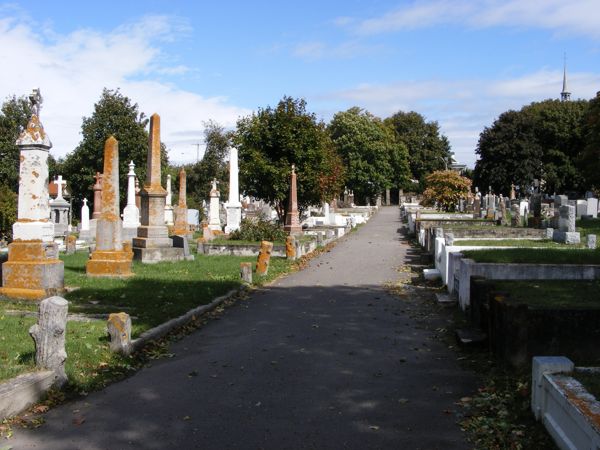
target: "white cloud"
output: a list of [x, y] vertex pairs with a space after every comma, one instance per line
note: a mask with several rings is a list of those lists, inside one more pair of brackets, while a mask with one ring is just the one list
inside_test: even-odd
[[[483, 80], [479, 79], [454, 81], [443, 80], [405, 81], [389, 84], [362, 84], [355, 87], [327, 94], [316, 99], [316, 103], [327, 105], [333, 102], [338, 102], [347, 107], [358, 105], [381, 117], [387, 117], [398, 111], [418, 111], [428, 119], [438, 121], [442, 131], [449, 139], [458, 160], [473, 167], [476, 159], [475, 150], [480, 132], [489, 125], [503, 112], [510, 109], [519, 109], [526, 104], [551, 98], [558, 98], [562, 87], [562, 71], [542, 70], [511, 79]], [[594, 97], [600, 83], [600, 73], [574, 73], [569, 75], [569, 89], [573, 92], [572, 97], [588, 99]]]
[[380, 16], [358, 21], [353, 21], [347, 18], [336, 21], [339, 26], [349, 26], [357, 33], [367, 35], [428, 27], [440, 24], [456, 24], [469, 26], [475, 28], [498, 26], [524, 26], [548, 29], [561, 33], [584, 35], [595, 38], [600, 38], [600, 17], [597, 0], [459, 0], [427, 0], [423, 1], [414, 1], [408, 5], [399, 7]]
[[89, 116], [104, 87], [111, 89], [119, 88], [148, 115], [158, 112], [162, 119], [162, 139], [172, 151], [170, 155], [173, 161], [194, 160], [197, 152], [190, 144], [202, 140], [203, 122], [212, 119], [227, 127], [233, 126], [237, 118], [251, 112], [229, 103], [226, 97], [206, 97], [177, 87], [160, 80], [162, 76], [183, 75], [195, 69], [179, 64], [166, 64], [159, 44], [171, 42], [189, 31], [188, 25], [179, 19], [165, 16], [150, 16], [118, 27], [111, 32], [103, 33], [88, 29], [80, 29], [61, 36], [48, 28], [40, 35], [35, 23], [20, 18], [4, 17], [0, 10], [0, 60], [5, 68], [0, 74], [0, 100], [10, 95], [28, 95], [32, 88], [39, 87], [44, 98], [41, 118], [54, 146], [50, 153], [60, 157], [74, 149], [81, 139], [80, 130], [82, 116]]

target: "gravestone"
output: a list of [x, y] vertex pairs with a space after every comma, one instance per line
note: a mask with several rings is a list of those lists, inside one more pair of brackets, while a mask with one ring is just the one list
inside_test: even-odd
[[81, 210], [81, 217], [79, 233], [79, 238], [89, 243], [92, 239], [90, 228], [90, 212], [87, 199], [83, 198], [83, 204]]
[[598, 199], [593, 197], [589, 197], [587, 200], [587, 210], [585, 214], [586, 216], [590, 216], [592, 218], [597, 218], [598, 214]]
[[517, 204], [512, 204], [511, 207], [511, 226], [514, 227], [520, 227], [521, 225], [520, 206]]
[[123, 229], [133, 229], [133, 232], [124, 232], [128, 241], [137, 235], [137, 229], [141, 224], [139, 218], [139, 210], [135, 202], [135, 181], [136, 177], [134, 169], [135, 169], [135, 164], [131, 160], [128, 167], [129, 171], [127, 175], [128, 179], [127, 192], [127, 203], [123, 212]]
[[295, 165], [292, 165], [291, 170], [290, 183], [289, 200], [285, 220], [284, 230], [289, 234], [301, 234], [302, 230], [299, 219], [297, 199], [297, 176], [295, 172]]
[[50, 213], [51, 220], [54, 224], [54, 237], [64, 237], [69, 232], [70, 220], [70, 204], [63, 196], [63, 189], [66, 185], [66, 182], [60, 174], [53, 182], [57, 187], [57, 196], [49, 201]]
[[173, 229], [173, 234], [181, 236], [192, 237], [193, 233], [190, 232], [188, 224], [187, 195], [186, 173], [184, 168], [182, 167], [179, 173], [179, 193], [178, 204], [175, 210], [175, 223]]
[[262, 241], [257, 261], [256, 270], [257, 275], [261, 275], [262, 276], [267, 275], [270, 263], [270, 259], [273, 247], [273, 243], [268, 241]]
[[131, 340], [131, 329], [132, 325], [130, 315], [124, 312], [118, 313], [111, 313], [108, 318], [107, 325], [107, 331], [110, 337], [109, 347], [112, 352], [121, 353], [125, 355], [129, 355], [132, 349]]
[[239, 180], [238, 157], [238, 152], [237, 148], [233, 147], [230, 149], [229, 174], [229, 194], [228, 201], [225, 205], [226, 211], [226, 222], [225, 233], [228, 234], [239, 229], [241, 221], [241, 203], [239, 199]]
[[140, 193], [141, 199], [140, 221], [141, 225], [138, 229], [137, 237], [132, 240], [134, 258], [144, 263], [155, 263], [163, 261], [179, 261], [184, 259], [183, 249], [173, 247], [173, 243], [165, 222], [165, 206], [167, 191], [161, 186], [161, 155], [160, 132], [160, 118], [159, 114], [153, 114], [150, 119], [150, 135], [148, 152], [146, 180]]
[[68, 235], [66, 239], [65, 246], [65, 253], [68, 255], [74, 254], [76, 251], [76, 237], [73, 235]]
[[577, 218], [581, 218], [583, 216], [587, 215], [588, 208], [588, 204], [586, 200], [577, 200], [576, 203], [576, 216]]
[[587, 235], [587, 248], [590, 249], [596, 249], [597, 245], [597, 236], [594, 234], [591, 234]]
[[188, 237], [185, 235], [175, 235], [171, 238], [173, 239], [173, 245], [175, 248], [179, 248], [183, 249], [183, 253], [186, 260], [193, 261], [195, 257], [191, 254], [190, 250]]
[[127, 277], [132, 275], [131, 269], [133, 253], [125, 250], [123, 246], [122, 231], [122, 223], [119, 213], [119, 162], [118, 141], [111, 135], [105, 142], [104, 153], [104, 174], [102, 186], [102, 213], [97, 223], [95, 248], [86, 264], [86, 272], [88, 276], [97, 277]]
[[222, 231], [220, 215], [220, 193], [217, 187], [218, 181], [214, 178], [212, 182], [212, 187], [210, 192], [209, 215], [209, 219], [208, 226], [211, 231]]
[[242, 281], [248, 284], [252, 284], [252, 263], [248, 262], [244, 262], [240, 263], [240, 274]]
[[289, 235], [286, 239], [286, 258], [288, 259], [295, 260], [297, 256], [296, 247], [296, 240], [294, 236], [293, 235]]
[[580, 233], [575, 231], [575, 221], [576, 219], [575, 206], [569, 205], [564, 205], [559, 207], [559, 222], [558, 220], [559, 229], [554, 231], [553, 236], [554, 241], [567, 244], [580, 244]]
[[555, 195], [554, 198], [555, 209], [557, 209], [561, 206], [569, 204], [568, 203], [568, 197], [565, 195]]
[[173, 226], [175, 218], [174, 213], [174, 209], [172, 205], [172, 182], [171, 175], [167, 173], [166, 190], [167, 193], [165, 201], [165, 224], [168, 226]]
[[482, 216], [480, 214], [481, 205], [479, 197], [477, 197], [474, 199], [473, 206], [473, 217], [474, 219], [478, 219]]

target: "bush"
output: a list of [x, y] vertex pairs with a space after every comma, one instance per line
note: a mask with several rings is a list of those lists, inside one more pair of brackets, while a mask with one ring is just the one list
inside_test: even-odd
[[279, 224], [260, 219], [258, 220], [253, 220], [243, 219], [241, 222], [240, 229], [235, 231], [230, 234], [230, 239], [234, 240], [257, 241], [267, 240], [268, 241], [285, 241], [287, 235], [281, 227], [280, 229]]
[[17, 195], [7, 185], [0, 185], [0, 234], [2, 238], [12, 239], [12, 226], [17, 218]]

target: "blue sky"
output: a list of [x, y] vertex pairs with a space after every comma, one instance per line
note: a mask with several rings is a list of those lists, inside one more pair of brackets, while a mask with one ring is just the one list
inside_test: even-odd
[[148, 115], [158, 111], [162, 118], [162, 132], [173, 162], [194, 161], [197, 149], [191, 144], [202, 141], [203, 122], [211, 119], [232, 128], [238, 118], [266, 105], [275, 105], [283, 95], [306, 98], [309, 109], [327, 122], [338, 111], [357, 105], [383, 118], [399, 110], [414, 110], [437, 122], [450, 140], [456, 159], [473, 167], [478, 134], [502, 112], [538, 100], [558, 97], [561, 89], [563, 54], [567, 54], [569, 88], [575, 98], [591, 98], [600, 88], [600, 4], [595, 0], [474, 0], [246, 2], [238, 1], [206, 2], [154, 0], [146, 1], [58, 2], [24, 1], [0, 4], [0, 58], [5, 68], [0, 74], [0, 97], [27, 94], [34, 87], [40, 87], [45, 99], [42, 120], [54, 144], [53, 155], [63, 156], [80, 142], [81, 117], [90, 115], [103, 87], [122, 89]]

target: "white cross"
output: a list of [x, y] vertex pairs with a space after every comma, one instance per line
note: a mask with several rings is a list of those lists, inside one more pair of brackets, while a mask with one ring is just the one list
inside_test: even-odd
[[66, 180], [63, 180], [62, 175], [59, 175], [54, 182], [57, 186], [57, 191], [58, 189], [57, 195], [57, 199], [63, 199], [63, 194], [62, 190], [64, 185], [65, 187], [67, 183]]

